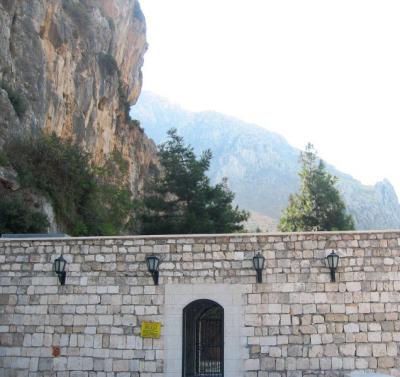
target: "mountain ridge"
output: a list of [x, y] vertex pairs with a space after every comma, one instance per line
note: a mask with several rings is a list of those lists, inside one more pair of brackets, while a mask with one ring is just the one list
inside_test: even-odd
[[[286, 207], [289, 195], [298, 191], [299, 185], [299, 158], [300, 150], [291, 146], [283, 136], [254, 124], [246, 122], [231, 116], [212, 111], [192, 112], [185, 110], [180, 106], [149, 92], [144, 91], [131, 111], [132, 116], [139, 120], [146, 133], [158, 144], [166, 139], [166, 131], [170, 128], [175, 127], [188, 144], [192, 145], [196, 153], [209, 148], [213, 153], [209, 175], [213, 184], [228, 176], [228, 185], [236, 195], [236, 201], [241, 207], [269, 217], [278, 222], [282, 210]], [[372, 186], [364, 185], [349, 174], [341, 172], [330, 164], [326, 164], [328, 171], [338, 177], [338, 187], [347, 205], [348, 211], [355, 217], [357, 229], [392, 229], [400, 227], [400, 206], [395, 191], [389, 180], [385, 179]]]

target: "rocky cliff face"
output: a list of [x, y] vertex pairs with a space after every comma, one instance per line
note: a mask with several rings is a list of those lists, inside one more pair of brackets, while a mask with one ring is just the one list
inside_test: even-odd
[[143, 56], [147, 48], [144, 17], [136, 0], [0, 0], [0, 149], [14, 133], [25, 134], [41, 132], [54, 133], [63, 138], [77, 142], [93, 155], [93, 162], [100, 165], [117, 149], [129, 163], [129, 172], [126, 178], [134, 194], [140, 192], [149, 170], [156, 164], [154, 144], [144, 134], [136, 122], [130, 120], [127, 109], [136, 102], [141, 89]]

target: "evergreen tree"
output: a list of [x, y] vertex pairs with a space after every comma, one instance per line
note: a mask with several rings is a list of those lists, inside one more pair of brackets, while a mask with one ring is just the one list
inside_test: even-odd
[[345, 204], [335, 186], [337, 179], [326, 171], [324, 163], [319, 159], [312, 145], [308, 144], [305, 151], [301, 153], [300, 160], [302, 167], [299, 174], [301, 181], [300, 193], [289, 196], [289, 204], [280, 220], [279, 227], [280, 231], [320, 231], [343, 230], [354, 230], [354, 221], [351, 215], [346, 213]]
[[163, 170], [161, 176], [154, 179], [150, 186], [149, 194], [144, 199], [140, 217], [143, 234], [214, 233], [229, 233], [244, 230], [240, 223], [248, 218], [247, 212], [240, 210], [232, 205], [234, 195], [228, 188], [225, 180], [221, 183], [214, 186], [210, 185], [209, 179], [205, 174], [209, 167], [212, 156], [211, 151], [207, 150], [197, 159], [192, 147], [184, 145], [183, 138], [178, 135], [175, 128], [168, 132], [169, 139], [159, 146], [159, 157]]

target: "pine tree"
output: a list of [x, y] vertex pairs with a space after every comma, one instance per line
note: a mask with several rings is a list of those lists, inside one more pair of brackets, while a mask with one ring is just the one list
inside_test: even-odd
[[228, 189], [226, 180], [219, 184], [212, 186], [205, 173], [209, 168], [212, 155], [208, 149], [197, 159], [192, 147], [184, 145], [183, 138], [177, 135], [176, 128], [168, 132], [169, 139], [159, 147], [159, 158], [163, 169], [162, 174], [151, 183], [148, 195], [144, 199], [140, 217], [143, 234], [229, 233], [243, 230], [241, 223], [248, 218], [247, 212], [240, 210], [232, 205], [234, 194]]
[[337, 179], [326, 171], [324, 163], [319, 159], [312, 145], [308, 144], [305, 151], [301, 153], [300, 160], [302, 166], [299, 174], [301, 181], [300, 193], [289, 196], [289, 205], [285, 210], [280, 220], [279, 227], [280, 231], [320, 231], [343, 230], [354, 230], [354, 221], [351, 215], [346, 212], [345, 204], [341, 197], [339, 192], [335, 186]]

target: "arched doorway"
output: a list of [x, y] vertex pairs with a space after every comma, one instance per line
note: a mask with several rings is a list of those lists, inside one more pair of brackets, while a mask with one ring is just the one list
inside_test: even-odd
[[186, 306], [183, 311], [183, 377], [223, 377], [224, 373], [224, 354], [223, 350], [224, 342], [224, 311], [222, 307], [214, 301], [202, 299], [194, 301]]

